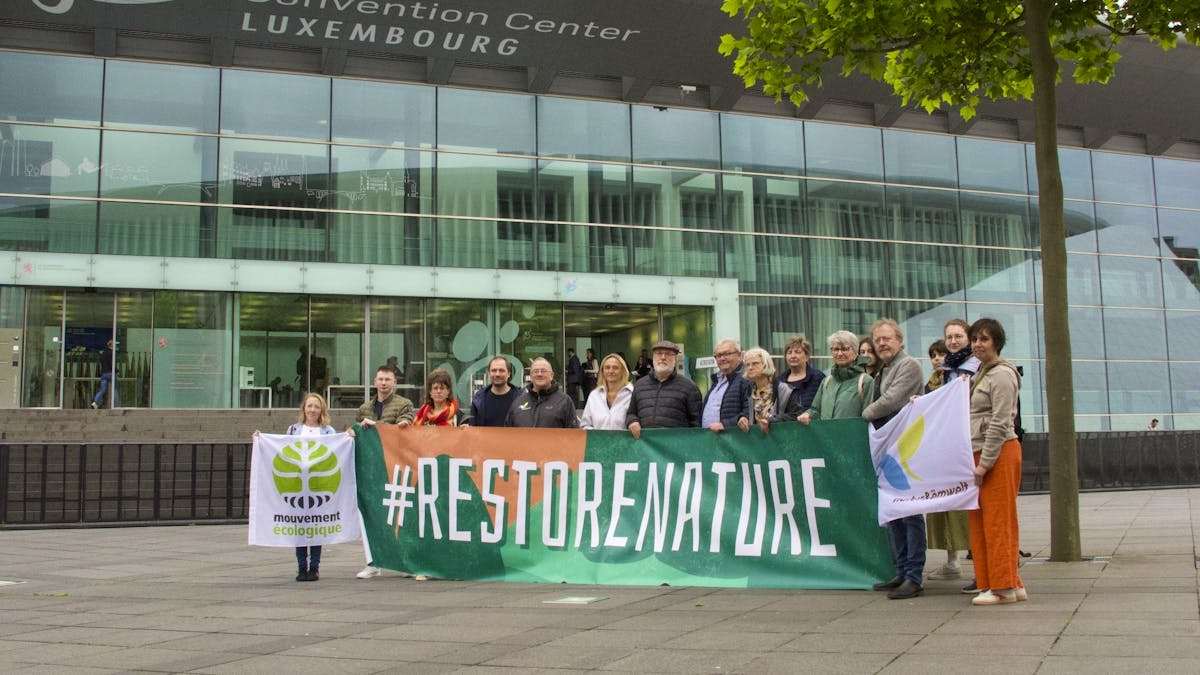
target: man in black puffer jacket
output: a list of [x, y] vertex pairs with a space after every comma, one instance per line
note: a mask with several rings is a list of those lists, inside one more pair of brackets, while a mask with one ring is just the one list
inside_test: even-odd
[[639, 378], [635, 384], [632, 398], [626, 418], [626, 425], [635, 439], [640, 437], [642, 428], [700, 427], [702, 394], [695, 383], [677, 374], [676, 365], [679, 348], [675, 343], [663, 340], [653, 346], [653, 371], [650, 377]]
[[539, 428], [578, 428], [578, 421], [574, 404], [568, 396], [560, 390], [553, 378], [554, 372], [547, 358], [537, 357], [529, 364], [530, 384], [513, 403], [508, 412], [505, 426], [512, 427]]

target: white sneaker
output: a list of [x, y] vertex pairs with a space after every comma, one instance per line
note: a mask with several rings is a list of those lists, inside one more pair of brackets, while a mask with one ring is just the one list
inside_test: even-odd
[[1015, 596], [1017, 601], [1028, 601], [1028, 594], [1024, 586], [1015, 589]]
[[417, 581], [427, 581], [431, 578], [429, 576], [422, 574], [418, 574], [413, 577]]
[[962, 575], [962, 569], [957, 565], [952, 565], [946, 564], [929, 574], [928, 578], [932, 580], [959, 579]]
[[972, 604], [978, 606], [983, 606], [1014, 603], [1018, 601], [1015, 591], [1011, 590], [994, 592], [990, 590], [982, 592], [972, 600]]
[[380, 568], [372, 565], [368, 565], [355, 575], [357, 579], [367, 579], [380, 576], [382, 572]]

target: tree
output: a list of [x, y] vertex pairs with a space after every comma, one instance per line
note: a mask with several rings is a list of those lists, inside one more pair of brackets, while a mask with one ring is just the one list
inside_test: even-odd
[[1067, 316], [1066, 257], [1062, 180], [1058, 161], [1056, 91], [1062, 63], [1074, 65], [1073, 76], [1078, 83], [1105, 83], [1111, 78], [1120, 55], [1115, 48], [1123, 38], [1141, 35], [1169, 50], [1181, 39], [1200, 45], [1200, 1], [1183, 0], [724, 0], [723, 11], [746, 22], [744, 36], [723, 35], [719, 51], [734, 58], [733, 70], [750, 88], [760, 83], [765, 94], [800, 105], [807, 101], [806, 87], [820, 86], [826, 66], [839, 63], [843, 76], [858, 72], [891, 86], [904, 105], [916, 104], [931, 112], [943, 105], [956, 107], [964, 120], [973, 117], [980, 99], [1031, 99], [1034, 107], [1035, 151], [1039, 196], [1051, 492], [1051, 560], [1078, 560], [1080, 555], [1077, 471], [1070, 338]]

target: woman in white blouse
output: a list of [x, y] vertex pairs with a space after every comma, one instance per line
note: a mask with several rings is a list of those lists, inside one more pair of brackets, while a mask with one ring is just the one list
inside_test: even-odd
[[625, 417], [632, 397], [633, 385], [629, 382], [630, 374], [624, 359], [614, 353], [603, 357], [600, 366], [600, 383], [589, 395], [580, 422], [580, 428], [594, 430], [626, 430]]

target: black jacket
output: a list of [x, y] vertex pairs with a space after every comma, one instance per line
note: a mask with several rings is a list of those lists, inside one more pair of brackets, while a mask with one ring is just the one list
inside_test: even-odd
[[538, 392], [533, 391], [532, 384], [528, 385], [510, 407], [506, 420], [505, 426], [531, 428], [579, 428], [574, 404], [566, 394], [560, 390], [557, 384], [552, 382], [549, 390]]
[[653, 375], [636, 380], [632, 399], [626, 418], [626, 427], [638, 421], [643, 428], [662, 428], [699, 427], [701, 422], [702, 398], [697, 384], [673, 372], [664, 382]]

